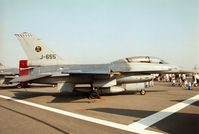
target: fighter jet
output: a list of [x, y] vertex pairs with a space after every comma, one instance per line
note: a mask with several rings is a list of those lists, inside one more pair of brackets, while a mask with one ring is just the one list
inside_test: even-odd
[[19, 73], [18, 68], [11, 68], [4, 66], [1, 62], [0, 64], [0, 84], [10, 84], [10, 82], [9, 81], [15, 77], [17, 74], [18, 76], [18, 71]]
[[[176, 66], [170, 65], [164, 61], [158, 58], [145, 56], [137, 57], [131, 57], [118, 60], [109, 63], [103, 64], [76, 64], [70, 63], [64, 60], [50, 49], [38, 38], [32, 34], [27, 32], [22, 33], [15, 34], [25, 52], [29, 60], [21, 60], [19, 64], [19, 77], [16, 78], [10, 81], [13, 82], [19, 82], [22, 84], [30, 82], [31, 83], [57, 84], [57, 87], [60, 92], [86, 91], [90, 93], [90, 98], [99, 98], [99, 94], [104, 93], [116, 93], [128, 91], [132, 91], [139, 90], [141, 95], [145, 94], [145, 83], [152, 80], [151, 73], [160, 73], [172, 71], [173, 68], [176, 68]], [[86, 84], [91, 85], [88, 87], [77, 87], [78, 84]]]

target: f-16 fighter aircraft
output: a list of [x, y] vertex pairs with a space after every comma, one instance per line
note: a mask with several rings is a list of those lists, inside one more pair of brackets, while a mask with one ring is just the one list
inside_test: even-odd
[[[23, 33], [15, 34], [26, 53], [28, 60], [21, 60], [19, 68], [19, 77], [16, 78], [10, 81], [13, 82], [28, 83], [26, 82], [34, 83], [57, 84], [58, 90], [61, 92], [86, 91], [90, 93], [90, 98], [98, 98], [100, 93], [116, 93], [126, 91], [132, 91], [139, 90], [141, 94], [145, 94], [145, 82], [153, 80], [152, 79], [151, 73], [155, 73], [168, 72], [173, 70], [171, 69], [177, 69], [177, 67], [168, 64], [162, 60], [157, 58], [151, 57], [133, 57], [117, 60], [110, 63], [104, 64], [72, 64], [64, 60], [47, 47], [39, 38], [30, 33], [25, 32]], [[89, 84], [91, 87], [76, 87], [77, 84]]]
[[17, 74], [18, 76], [18, 68], [9, 68], [5, 66], [1, 63], [0, 64], [0, 84], [10, 84], [10, 82], [9, 81], [15, 77]]

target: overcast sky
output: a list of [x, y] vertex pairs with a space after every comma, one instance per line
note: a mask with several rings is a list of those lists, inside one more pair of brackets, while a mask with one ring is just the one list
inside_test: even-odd
[[199, 64], [199, 0], [0, 0], [0, 62], [11, 67], [17, 67], [19, 59], [28, 59], [14, 34], [14, 33], [31, 32], [42, 40], [50, 48], [63, 58], [78, 63], [105, 63], [122, 58], [134, 56], [155, 56], [165, 60], [166, 62], [187, 68], [193, 68], [194, 64]]

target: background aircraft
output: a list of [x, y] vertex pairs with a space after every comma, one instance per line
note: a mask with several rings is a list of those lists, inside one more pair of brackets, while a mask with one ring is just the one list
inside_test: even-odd
[[[19, 66], [19, 77], [16, 78], [10, 81], [13, 82], [20, 82], [21, 84], [25, 84], [29, 82], [34, 83], [57, 84], [59, 92], [85, 91], [91, 92], [90, 93], [91, 98], [98, 98], [100, 93], [116, 93], [126, 91], [131, 91], [140, 90], [140, 94], [145, 94], [145, 82], [153, 80], [152, 79], [151, 73], [167, 73], [173, 71], [180, 70], [177, 66], [170, 65], [158, 58], [150, 57], [146, 56], [138, 57], [133, 57], [117, 60], [113, 62], [104, 64], [72, 64], [64, 60], [56, 54], [51, 50], [35, 36], [30, 33], [25, 32], [20, 34], [15, 34], [26, 53], [28, 60], [21, 60]], [[89, 84], [91, 87], [77, 87], [76, 84]]]
[[9, 68], [5, 66], [1, 63], [0, 64], [0, 84], [10, 84], [10, 82], [9, 81], [14, 78], [15, 78], [16, 74], [17, 76], [19, 71], [18, 68]]

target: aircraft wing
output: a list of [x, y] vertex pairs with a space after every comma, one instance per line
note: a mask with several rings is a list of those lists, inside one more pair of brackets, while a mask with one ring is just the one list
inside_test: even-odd
[[144, 70], [132, 70], [127, 72], [123, 71], [112, 71], [114, 72], [108, 71], [109, 72], [105, 71], [89, 71], [91, 72], [85, 71], [72, 71], [64, 70], [60, 73], [62, 74], [75, 75], [101, 75], [106, 76], [104, 75], [108, 76], [119, 75], [123, 73], [128, 73], [135, 74], [133, 73], [138, 74], [138, 73], [141, 74], [159, 73], [164, 72], [169, 70], [163, 69], [165, 70], [161, 69], [155, 69], [157, 70], [149, 69], [144, 69], [146, 70], [142, 69]]
[[92, 72], [88, 72], [74, 71], [70, 71], [64, 70], [60, 73], [64, 74], [75, 75], [108, 75], [111, 73], [107, 72], [99, 72], [101, 71], [97, 72], [94, 72], [90, 71]]
[[168, 72], [168, 70], [142, 70], [138, 71], [131, 71], [126, 73], [135, 73], [138, 74], [136, 73], [143, 74], [148, 74], [161, 73]]
[[30, 75], [20, 76], [15, 78], [10, 81], [12, 83], [25, 82], [37, 79], [47, 77], [52, 75], [50, 74], [33, 74], [35, 75]]

